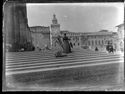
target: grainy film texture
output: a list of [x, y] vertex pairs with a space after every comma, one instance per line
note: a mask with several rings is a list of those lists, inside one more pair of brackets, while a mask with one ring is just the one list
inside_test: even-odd
[[104, 91], [109, 90], [123, 90], [124, 78], [124, 8], [123, 3], [67, 3], [43, 3], [25, 3], [7, 2], [4, 6], [4, 16], [3, 23], [4, 21], [3, 31], [4, 37], [5, 43], [4, 41], [5, 59], [5, 79], [3, 79], [6, 83], [7, 90], [24, 91], [30, 90], [37, 91], [50, 91], [48, 90], [57, 91], [70, 91], [74, 90], [81, 91], [93, 91], [98, 90]]

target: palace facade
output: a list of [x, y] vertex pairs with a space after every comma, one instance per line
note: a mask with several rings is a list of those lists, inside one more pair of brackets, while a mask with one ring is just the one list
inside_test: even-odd
[[70, 39], [71, 44], [72, 43], [74, 47], [80, 47], [87, 46], [92, 49], [94, 50], [96, 47], [100, 48], [101, 50], [106, 48], [106, 46], [108, 43], [108, 42], [113, 44], [113, 45], [116, 49], [118, 45], [117, 44], [115, 40], [116, 37], [117, 39], [118, 35], [116, 32], [110, 32], [106, 30], [102, 30], [98, 32], [88, 32], [80, 33], [65, 31], [59, 31], [61, 32], [61, 36], [65, 35], [64, 34], [65, 32]]
[[81, 41], [82, 43], [80, 44], [87, 46], [88, 46], [92, 49], [95, 49], [96, 47], [100, 49], [101, 50], [107, 50], [105, 49], [107, 44], [108, 44], [108, 42], [112, 44], [114, 47], [115, 48], [117, 48], [117, 44], [115, 42], [115, 37], [118, 37], [118, 34], [115, 32], [110, 32], [106, 30], [102, 30], [98, 32], [91, 32], [83, 33], [81, 36]]

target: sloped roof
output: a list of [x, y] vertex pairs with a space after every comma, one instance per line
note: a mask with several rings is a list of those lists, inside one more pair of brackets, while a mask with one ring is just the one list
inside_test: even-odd
[[124, 22], [123, 24], [118, 25], [115, 27], [119, 27], [124, 26]]

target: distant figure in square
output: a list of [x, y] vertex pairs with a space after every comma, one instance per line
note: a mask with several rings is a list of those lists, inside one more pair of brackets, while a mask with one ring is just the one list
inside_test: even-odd
[[109, 53], [113, 53], [114, 51], [113, 45], [109, 42], [108, 43], [107, 47], [106, 45], [106, 49]]
[[96, 46], [95, 51], [98, 51], [98, 48]]
[[37, 45], [37, 51], [40, 51], [40, 49]]
[[32, 48], [33, 52], [35, 49], [34, 45]]
[[78, 45], [79, 47], [79, 42]]
[[66, 36], [66, 34], [65, 32], [63, 39], [63, 52], [66, 53], [71, 53], [71, 48], [69, 42], [70, 39]]

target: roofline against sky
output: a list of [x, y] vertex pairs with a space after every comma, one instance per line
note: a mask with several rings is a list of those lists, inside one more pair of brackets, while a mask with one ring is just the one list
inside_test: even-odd
[[[121, 18], [122, 14], [123, 14], [123, 9], [125, 8], [119, 5], [123, 5], [124, 3], [121, 2], [118, 2], [118, 3], [58, 3], [58, 4], [57, 3], [32, 3], [32, 4], [31, 3], [28, 3], [29, 6], [30, 7], [30, 4], [32, 8], [32, 5], [33, 5], [34, 8], [36, 6], [36, 7], [42, 7], [42, 4], [45, 8], [51, 6], [52, 5], [52, 6], [60, 7], [60, 5], [78, 5], [79, 6], [79, 5], [84, 5], [89, 7], [91, 7], [92, 4], [94, 7], [97, 7], [100, 6], [100, 7], [107, 7], [107, 5], [111, 7], [115, 7], [115, 8], [118, 8], [118, 11], [119, 13], [118, 14], [121, 14], [121, 15], [118, 16], [118, 18]], [[113, 25], [114, 27], [111, 27], [111, 31], [114, 30], [114, 28], [116, 28], [116, 25], [121, 23], [121, 21], [120, 22], [117, 22], [117, 24]], [[30, 27], [33, 27], [36, 26], [37, 24], [36, 25], [30, 25]], [[95, 32], [100, 30], [97, 30], [92, 32]], [[42, 24], [38, 24], [39, 25], [41, 26]], [[107, 28], [107, 30], [110, 30], [110, 28], [109, 29]], [[64, 25], [60, 23], [61, 25]], [[102, 28], [102, 29], [105, 29], [105, 28]], [[41, 6], [39, 6], [40, 4]], [[70, 6], [72, 8], [72, 6]], [[63, 6], [62, 6], [63, 9]], [[48, 27], [48, 24], [47, 24]], [[50, 24], [49, 25], [50, 26]], [[95, 5], [96, 4], [96, 5]], [[38, 6], [37, 6], [38, 5]], [[45, 5], [45, 6], [44, 5]], [[57, 5], [57, 6], [56, 5]], [[90, 6], [89, 6], [90, 5]], [[68, 7], [68, 6], [67, 6]], [[82, 6], [81, 6], [82, 7]], [[29, 20], [29, 19], [28, 19]], [[29, 22], [29, 21], [28, 21]], [[65, 26], [64, 26], [65, 27]], [[62, 29], [62, 28], [61, 28]], [[82, 32], [82, 31], [81, 32]]]
[[96, 6], [95, 5], [101, 6], [104, 5], [109, 6], [113, 6], [114, 5], [115, 6], [120, 5], [124, 5], [124, 3], [122, 2], [107, 2], [109, 3], [104, 2], [106, 3], [57, 3], [59, 4], [55, 3], [28, 3], [25, 5], [58, 5], [56, 6], [61, 5], [88, 5], [86, 6], [91, 5], [92, 7], [92, 5]]

